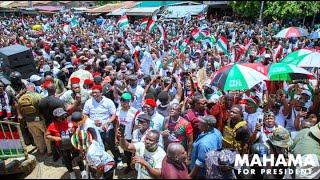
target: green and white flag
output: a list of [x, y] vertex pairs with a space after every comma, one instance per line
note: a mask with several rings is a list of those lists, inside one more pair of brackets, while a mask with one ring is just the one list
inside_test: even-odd
[[79, 25], [80, 24], [78, 19], [74, 16], [73, 16], [70, 22], [71, 29], [72, 28], [73, 28]]

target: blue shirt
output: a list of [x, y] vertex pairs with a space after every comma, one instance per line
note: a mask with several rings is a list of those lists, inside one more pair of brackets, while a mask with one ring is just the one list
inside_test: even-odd
[[205, 168], [205, 160], [207, 152], [208, 152], [212, 150], [216, 150], [222, 148], [222, 135], [220, 131], [215, 128], [212, 131], [205, 133], [200, 134], [193, 144], [193, 147], [191, 156], [191, 160], [190, 169], [194, 169], [196, 165], [202, 168], [201, 169], [201, 170], [197, 177], [205, 177], [206, 173]]

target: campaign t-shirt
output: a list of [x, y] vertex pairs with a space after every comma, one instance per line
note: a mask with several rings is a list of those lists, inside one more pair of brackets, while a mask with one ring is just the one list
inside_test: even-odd
[[130, 140], [132, 139], [132, 134], [134, 122], [135, 115], [137, 111], [136, 109], [132, 107], [127, 111], [123, 111], [121, 107], [119, 107], [116, 113], [116, 117], [117, 116], [120, 123], [121, 124], [125, 125], [125, 139]]
[[[66, 120], [62, 121], [55, 121], [49, 124], [47, 131], [50, 135], [58, 137], [61, 137], [61, 135], [66, 135], [70, 134], [70, 129], [73, 127], [73, 123]], [[60, 146], [61, 142], [59, 141], [55, 141], [55, 145], [58, 146]]]
[[[162, 168], [162, 162], [164, 158], [166, 155], [165, 151], [160, 147], [159, 146], [155, 152], [149, 152], [149, 151], [145, 149], [145, 144], [141, 142], [137, 142], [139, 143], [134, 143], [134, 146], [136, 150], [136, 155], [143, 157], [146, 162], [153, 168], [160, 169]], [[139, 164], [137, 164], [136, 163], [135, 168], [138, 172], [137, 180], [138, 179], [153, 179], [153, 178], [146, 169]]]

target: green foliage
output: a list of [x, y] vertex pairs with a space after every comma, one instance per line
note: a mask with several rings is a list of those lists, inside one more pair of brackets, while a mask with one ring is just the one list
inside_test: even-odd
[[[303, 18], [308, 16], [312, 16], [318, 13], [320, 8], [320, 2], [316, 1], [265, 1], [264, 4], [264, 10], [263, 12], [264, 16], [268, 16], [268, 17], [285, 19], [290, 18]], [[261, 5], [261, 1], [234, 1], [229, 4], [234, 11], [234, 12], [240, 16], [247, 17], [258, 17]]]
[[259, 1], [233, 1], [229, 3], [229, 4], [236, 14], [242, 17], [253, 18], [257, 18], [259, 15], [260, 8], [261, 2]]

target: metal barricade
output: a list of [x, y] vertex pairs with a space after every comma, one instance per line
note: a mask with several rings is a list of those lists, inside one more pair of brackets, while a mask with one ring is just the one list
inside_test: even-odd
[[20, 125], [20, 123], [12, 122], [9, 120], [5, 121], [0, 121], [0, 159], [4, 159], [22, 157], [24, 156], [27, 160], [28, 154], [21, 130]]

